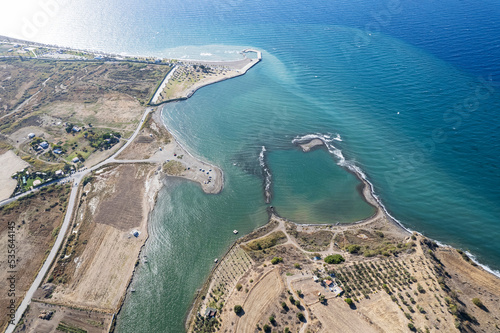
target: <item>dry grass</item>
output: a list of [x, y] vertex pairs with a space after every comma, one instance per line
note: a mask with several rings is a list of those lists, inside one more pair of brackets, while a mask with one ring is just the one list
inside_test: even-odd
[[[16, 272], [16, 295], [15, 300], [18, 306], [23, 296], [30, 286], [53, 243], [57, 234], [57, 230], [61, 224], [64, 216], [69, 190], [69, 186], [50, 186], [35, 194], [29, 195], [6, 206], [0, 208], [0, 245], [5, 251], [5, 259], [0, 261], [0, 277], [2, 281], [6, 281], [9, 269], [7, 260], [8, 236], [8, 223], [14, 223], [17, 266], [15, 268]], [[10, 299], [7, 292], [8, 283], [2, 283], [0, 289], [0, 306], [5, 310]], [[7, 316], [3, 314], [0, 318], [0, 327], [5, 328]]]
[[[114, 312], [118, 310], [137, 260], [139, 252], [147, 236], [147, 219], [149, 208], [149, 194], [145, 190], [147, 180], [154, 174], [155, 166], [121, 165], [116, 167], [112, 167], [94, 176], [93, 180], [86, 185], [70, 235], [60, 254], [57, 262], [51, 271], [47, 281], [56, 284], [55, 290], [48, 296], [51, 300], [64, 305], [95, 309], [108, 312]], [[130, 233], [135, 229], [141, 234], [136, 238]]]
[[[266, 324], [270, 326], [272, 331], [282, 331], [286, 326], [293, 331], [314, 332], [407, 332], [412, 324], [418, 332], [456, 332], [458, 328], [465, 332], [496, 332], [500, 326], [500, 285], [497, 278], [476, 266], [457, 251], [449, 248], [441, 249], [433, 242], [419, 235], [410, 235], [394, 225], [377, 218], [371, 224], [331, 227], [300, 226], [284, 228], [283, 224], [269, 226], [249, 237], [245, 237], [246, 243], [244, 247], [255, 262], [252, 268], [242, 276], [238, 282], [247, 293], [230, 293], [226, 300], [225, 310], [215, 331], [223, 332], [244, 331], [252, 332]], [[341, 253], [347, 259], [343, 265], [329, 265], [320, 260], [312, 260], [310, 254], [294, 240], [297, 235], [326, 235], [336, 233], [335, 241], [340, 246], [321, 254]], [[270, 289], [279, 289], [276, 284], [279, 279], [301, 304], [299, 308], [292, 303], [285, 292], [279, 293]], [[293, 233], [286, 244], [275, 244], [276, 229]], [[345, 291], [338, 297], [332, 292], [323, 280], [331, 280]], [[385, 249], [388, 255], [376, 254], [370, 258], [359, 254], [367, 250]], [[239, 318], [231, 310], [236, 303], [242, 305], [245, 313]], [[270, 259], [275, 256], [282, 257], [283, 263], [271, 266]], [[300, 323], [296, 318], [297, 311], [302, 311], [307, 319]], [[479, 298], [484, 306], [480, 307], [474, 304], [472, 298]], [[349, 253], [353, 245], [359, 246], [359, 253]], [[354, 300], [351, 308], [345, 301], [346, 297]], [[284, 273], [275, 275], [272, 280], [268, 276], [279, 270]], [[326, 297], [325, 302], [320, 303], [319, 294]], [[269, 322], [270, 315], [275, 318], [274, 324]], [[266, 248], [256, 243], [264, 241]], [[314, 282], [313, 276], [319, 278], [318, 282]]]

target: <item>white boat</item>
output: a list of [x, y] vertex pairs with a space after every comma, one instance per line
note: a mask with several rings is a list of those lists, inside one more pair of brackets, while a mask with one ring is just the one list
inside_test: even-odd
[[214, 261], [214, 263], [217, 263], [218, 261], [217, 257]]
[[237, 230], [233, 230], [234, 235], [235, 234], [238, 234], [238, 231]]

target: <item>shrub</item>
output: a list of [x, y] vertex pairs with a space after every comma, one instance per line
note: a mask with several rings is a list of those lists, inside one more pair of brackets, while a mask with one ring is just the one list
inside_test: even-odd
[[325, 257], [324, 261], [329, 264], [339, 264], [345, 261], [345, 260], [342, 256], [338, 254], [333, 254], [335, 255], [330, 255], [326, 257]]
[[237, 314], [241, 314], [243, 310], [242, 306], [240, 305], [235, 305], [234, 308], [234, 312]]
[[347, 251], [352, 254], [353, 253], [358, 253], [358, 252], [361, 248], [360, 246], [355, 244], [352, 244], [347, 247]]
[[472, 300], [473, 304], [477, 306], [478, 307], [483, 308], [484, 306], [482, 302], [479, 298], [473, 298]]
[[269, 322], [273, 323], [275, 321], [275, 317], [274, 316], [270, 316], [269, 318]]
[[408, 327], [411, 331], [415, 331], [415, 327], [412, 323], [408, 323]]
[[420, 282], [417, 286], [417, 288], [418, 292], [423, 293], [425, 293], [425, 289], [420, 285]]
[[293, 304], [295, 301], [294, 297], [292, 296], [293, 295], [289, 296], [289, 301]]
[[352, 306], [354, 303], [351, 298], [346, 298], [345, 301], [349, 306]]
[[302, 312], [298, 312], [300, 313], [297, 313], [297, 318], [300, 320], [298, 321], [303, 321], [305, 317], [304, 316]]
[[239, 282], [236, 286], [236, 288], [239, 292], [242, 288], [242, 286]]
[[296, 307], [300, 307], [301, 304], [299, 300], [295, 300], [294, 304], [295, 304]]
[[274, 257], [271, 261], [272, 264], [275, 265], [281, 262], [283, 262], [283, 259], [280, 257]]
[[263, 327], [264, 332], [269, 332], [271, 331], [271, 327], [269, 325], [265, 324]]
[[301, 267], [299, 263], [295, 263], [294, 266], [296, 269], [301, 269]]
[[281, 304], [282, 308], [286, 310], [288, 308], [286, 302], [281, 302]]
[[284, 329], [284, 333], [289, 333], [290, 331], [288, 327], [285, 327]]

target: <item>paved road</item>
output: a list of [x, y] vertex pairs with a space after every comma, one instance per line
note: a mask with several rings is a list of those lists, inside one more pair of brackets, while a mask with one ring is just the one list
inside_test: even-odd
[[77, 196], [78, 190], [78, 186], [73, 186], [71, 192], [67, 209], [67, 212], [60, 230], [53, 247], [39, 272], [27, 293], [26, 293], [25, 297], [16, 311], [14, 323], [16, 325], [9, 325], [7, 328], [6, 333], [12, 333], [20, 319], [30, 303], [33, 296], [36, 290], [41, 283], [45, 275], [49, 269], [53, 261], [57, 254], [58, 250], [62, 243], [65, 237], [66, 232], [70, 224], [72, 215], [74, 208]]
[[[112, 163], [122, 163], [121, 160], [116, 161], [114, 156], [118, 156], [135, 138], [141, 129], [149, 112], [151, 112], [152, 108], [148, 106], [137, 128], [128, 140], [120, 149], [107, 159], [90, 168], [75, 173], [69, 177], [52, 182], [50, 183], [72, 181], [74, 182], [71, 192], [65, 217], [57, 238], [46, 260], [17, 310], [15, 314], [14, 325], [9, 325], [4, 333], [12, 333], [30, 303], [35, 292], [43, 280], [57, 254], [58, 251], [64, 240], [66, 232], [71, 222], [71, 218], [75, 207], [79, 185], [82, 179], [89, 173], [105, 165]], [[29, 194], [30, 193], [38, 191], [38, 189], [29, 191], [17, 196], [1, 202], [0, 207]], [[140, 161], [127, 161], [124, 163], [138, 162], [142, 162]]]

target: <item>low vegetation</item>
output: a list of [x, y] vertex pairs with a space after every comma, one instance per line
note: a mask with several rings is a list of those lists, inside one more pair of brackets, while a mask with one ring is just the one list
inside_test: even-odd
[[345, 261], [345, 260], [342, 256], [338, 254], [333, 254], [335, 255], [330, 255], [324, 258], [324, 261], [329, 264], [339, 264]]
[[255, 240], [248, 243], [246, 246], [250, 249], [254, 251], [262, 250], [267, 249], [273, 247], [283, 240], [286, 240], [286, 236], [283, 232], [279, 231], [270, 234], [264, 237]]

